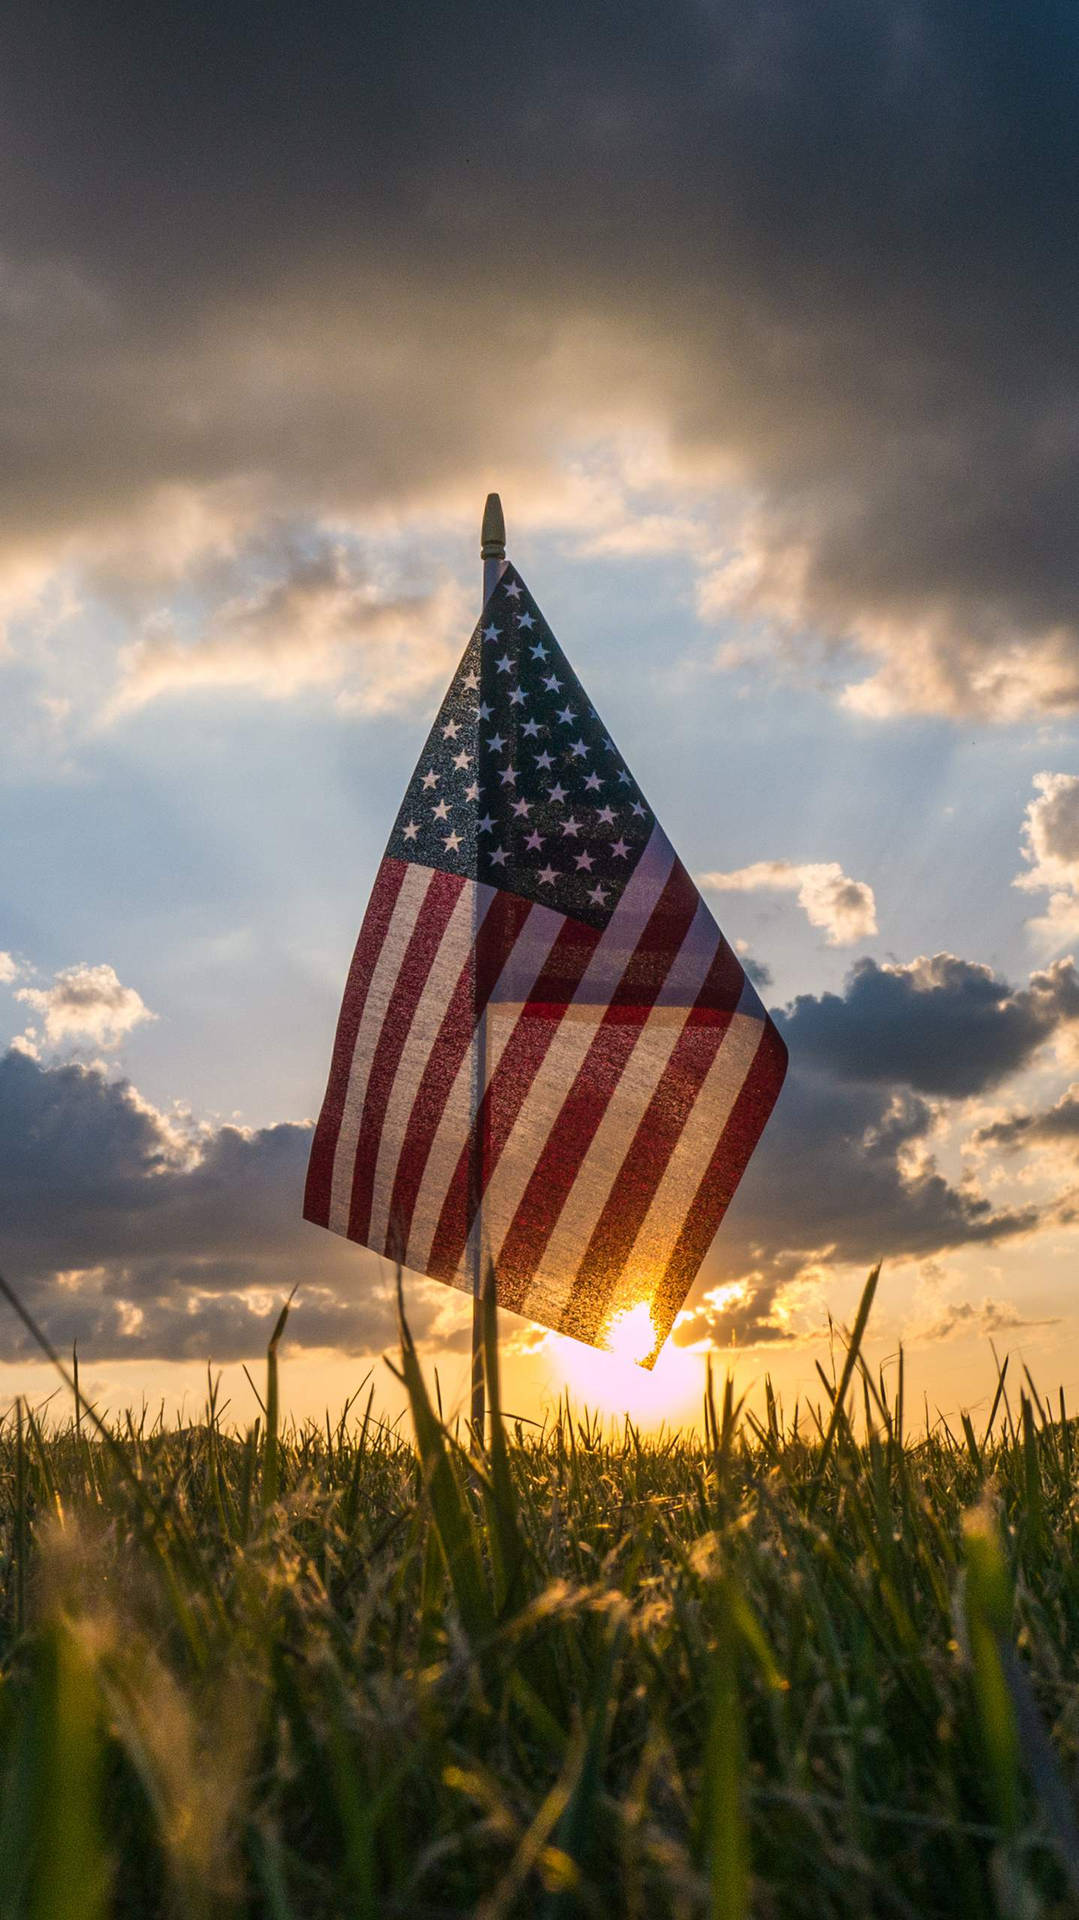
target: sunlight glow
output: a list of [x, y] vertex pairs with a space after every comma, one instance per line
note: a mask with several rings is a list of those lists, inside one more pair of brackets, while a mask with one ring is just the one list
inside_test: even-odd
[[560, 1391], [568, 1388], [572, 1397], [594, 1411], [616, 1417], [627, 1414], [635, 1423], [650, 1429], [663, 1423], [684, 1424], [697, 1419], [704, 1383], [704, 1365], [701, 1357], [667, 1341], [651, 1373], [639, 1364], [655, 1349], [656, 1331], [648, 1301], [639, 1301], [634, 1305], [620, 1307], [612, 1313], [602, 1335], [603, 1346], [595, 1349], [562, 1335], [550, 1334], [543, 1348], [553, 1379]]
[[644, 1300], [635, 1306], [623, 1309], [613, 1315], [604, 1331], [603, 1346], [621, 1360], [639, 1363], [644, 1361], [652, 1351], [656, 1343], [656, 1332], [649, 1305]]

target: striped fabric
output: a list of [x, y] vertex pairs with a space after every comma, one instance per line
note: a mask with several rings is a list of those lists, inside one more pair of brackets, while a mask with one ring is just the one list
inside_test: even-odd
[[783, 1044], [740, 965], [610, 741], [519, 575], [509, 568], [488, 603], [421, 756], [371, 895], [346, 986], [324, 1103], [311, 1149], [304, 1217], [444, 1282], [471, 1291], [477, 1270], [494, 1269], [499, 1305], [596, 1346], [619, 1344], [618, 1329], [633, 1327], [636, 1359], [650, 1366], [670, 1330], [779, 1092], [787, 1060]]

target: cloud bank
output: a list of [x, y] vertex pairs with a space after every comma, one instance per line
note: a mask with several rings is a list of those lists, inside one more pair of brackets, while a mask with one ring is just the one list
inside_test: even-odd
[[[0, 1268], [60, 1347], [77, 1338], [82, 1353], [95, 1359], [128, 1358], [234, 1360], [263, 1350], [273, 1315], [294, 1285], [300, 1288], [290, 1333], [300, 1344], [349, 1352], [377, 1351], [394, 1337], [395, 1315], [383, 1262], [304, 1224], [299, 1214], [311, 1129], [290, 1123], [249, 1133], [227, 1125], [189, 1140], [123, 1082], [110, 1080], [99, 1067], [42, 1065], [16, 1050], [0, 1057]], [[409, 1291], [416, 1334], [430, 1331], [444, 1291], [418, 1283]], [[18, 1324], [0, 1319], [0, 1356], [31, 1357]]]
[[774, 1013], [791, 1053], [785, 1088], [703, 1270], [701, 1289], [678, 1333], [682, 1343], [765, 1344], [794, 1337], [800, 1317], [789, 1310], [804, 1295], [816, 1324], [823, 1320], [827, 1270], [840, 1265], [867, 1268], [877, 1260], [924, 1259], [958, 1248], [993, 1245], [1034, 1232], [1042, 1221], [1058, 1217], [1053, 1203], [999, 1206], [974, 1178], [951, 1182], [938, 1165], [934, 1143], [938, 1123], [962, 1112], [960, 1102], [995, 1089], [1036, 1059], [1041, 1049], [1079, 1023], [1079, 982], [1071, 959], [1031, 976], [1026, 986], [1014, 986], [983, 965], [942, 953], [900, 965], [861, 960], [851, 969], [842, 994], [804, 995]]
[[[281, 516], [314, 524], [473, 508], [494, 479], [527, 516], [569, 519], [566, 451], [608, 440], [633, 485], [631, 446], [649, 443], [657, 525], [686, 488], [713, 503], [701, 608], [813, 630], [849, 655], [848, 700], [862, 712], [930, 711], [1001, 718], [1079, 708], [1074, 216], [1079, 134], [1072, 93], [1079, 26], [1062, 8], [978, 11], [962, 0], [835, 0], [811, 9], [787, 0], [676, 0], [666, 8], [564, 0], [499, 16], [497, 82], [475, 51], [490, 38], [485, 8], [320, 9], [318, 34], [278, 5], [258, 12], [226, 2], [212, 12], [9, 9], [0, 27], [5, 255], [0, 263], [0, 597], [25, 594], [61, 565], [103, 581], [171, 581]], [[266, 641], [259, 611], [216, 634], [215, 672], [244, 672]], [[130, 686], [162, 686], [178, 664], [164, 639], [130, 662]], [[618, 543], [618, 507], [589, 528]]]
[[[299, 1219], [310, 1128], [287, 1123], [249, 1133], [230, 1125], [185, 1133], [98, 1066], [46, 1064], [14, 1049], [0, 1059], [0, 1265], [62, 1346], [75, 1337], [92, 1357], [233, 1358], [261, 1351], [273, 1303], [300, 1284], [292, 1334], [301, 1344], [376, 1352], [393, 1337], [393, 1306], [382, 1262]], [[732, 1205], [678, 1338], [746, 1343], [790, 1337], [790, 1292], [830, 1265], [865, 1265], [880, 1257], [920, 1258], [1033, 1233], [1045, 1216], [1039, 1205], [998, 1206], [973, 1178], [954, 1184], [937, 1165], [933, 1144], [939, 1118], [967, 1096], [995, 1088], [1079, 1017], [1079, 986], [1070, 960], [1013, 987], [982, 966], [942, 954], [899, 966], [855, 965], [842, 995], [802, 996], [778, 1016], [792, 1062], [782, 1098]], [[409, 1290], [417, 1333], [430, 1333], [452, 1295], [417, 1279]], [[26, 1352], [18, 1328], [0, 1326], [0, 1355]], [[1072, 1124], [1062, 1105], [1055, 1122], [1060, 1132]], [[990, 1144], [1007, 1148], [1013, 1139], [1000, 1132]]]

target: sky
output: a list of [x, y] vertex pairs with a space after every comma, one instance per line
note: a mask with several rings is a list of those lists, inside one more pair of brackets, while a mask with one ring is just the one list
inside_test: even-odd
[[[1079, 415], [1074, 11], [1058, 6], [677, 0], [664, 7], [557, 0], [544, 7], [10, 7], [0, 31], [0, 1269], [105, 1404], [197, 1405], [212, 1363], [240, 1420], [257, 1410], [246, 1379], [292, 1286], [286, 1390], [298, 1414], [342, 1404], [369, 1374], [392, 1409], [393, 1281], [382, 1262], [300, 1220], [304, 1168], [355, 934], [403, 789], [479, 608], [478, 523], [488, 488], [502, 493], [514, 560], [783, 1031], [792, 1065], [777, 1109], [654, 1375], [503, 1317], [508, 1403], [538, 1419], [562, 1392], [646, 1422], [694, 1418], [708, 1367], [804, 1396], [875, 1259], [885, 1262], [869, 1350], [945, 1410], [985, 1400], [998, 1352], [1079, 1394], [1074, 1272], [1079, 1218]], [[409, 1319], [451, 1407], [465, 1391], [469, 1306], [450, 1290], [409, 1278]], [[0, 1319], [0, 1404], [54, 1385], [11, 1316]]]

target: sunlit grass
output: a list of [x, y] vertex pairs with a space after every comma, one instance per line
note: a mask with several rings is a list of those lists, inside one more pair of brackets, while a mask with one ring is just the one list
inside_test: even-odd
[[81, 1399], [47, 1428], [22, 1404], [0, 1425], [0, 1917], [12, 1920], [99, 1920], [119, 1916], [532, 1920], [626, 1914], [631, 1920], [802, 1916], [1069, 1915], [1079, 1878], [1071, 1773], [1079, 1746], [1079, 1506], [1074, 1493], [1077, 1435], [1061, 1398], [1051, 1407], [1003, 1371], [989, 1420], [914, 1431], [899, 1379], [890, 1393], [859, 1355], [873, 1284], [817, 1407], [781, 1408], [767, 1385], [761, 1416], [739, 1406], [730, 1380], [709, 1390], [700, 1431], [644, 1440], [634, 1425], [562, 1414], [542, 1433], [496, 1418], [482, 1455], [439, 1420], [406, 1330], [400, 1364], [413, 1418], [408, 1435], [380, 1423], [374, 1397], [321, 1424], [283, 1421], [289, 1375], [273, 1342], [259, 1420], [244, 1435], [224, 1431], [212, 1387], [203, 1421], [174, 1429], [128, 1418], [103, 1427]]

